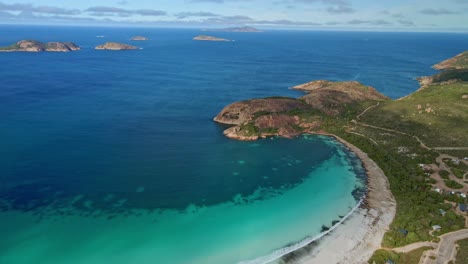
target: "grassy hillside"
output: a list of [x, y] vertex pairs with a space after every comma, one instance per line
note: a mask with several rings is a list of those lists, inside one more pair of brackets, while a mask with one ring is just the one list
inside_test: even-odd
[[380, 106], [374, 109], [362, 117], [362, 122], [373, 125], [401, 131], [418, 137], [430, 147], [468, 147], [468, 81], [448, 84], [433, 84], [401, 100], [395, 101], [382, 102]]

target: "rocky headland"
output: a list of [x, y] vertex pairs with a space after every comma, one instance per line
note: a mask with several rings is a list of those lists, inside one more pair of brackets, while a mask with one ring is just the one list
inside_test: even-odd
[[52, 42], [44, 43], [34, 40], [22, 40], [10, 46], [0, 48], [0, 52], [67, 52], [80, 50], [80, 47], [74, 43], [70, 42]]
[[293, 88], [307, 92], [305, 96], [297, 99], [281, 97], [275, 97], [260, 99], [255, 99], [233, 103], [222, 110], [214, 119], [215, 122], [234, 126], [225, 130], [224, 133], [227, 137], [240, 140], [255, 140], [262, 137], [273, 136], [293, 137], [305, 133], [316, 133], [321, 131], [325, 115], [331, 117], [346, 113], [347, 110], [355, 104], [365, 101], [378, 101], [389, 100], [389, 98], [379, 93], [373, 88], [354, 81], [345, 82], [315, 81], [293, 87]]
[[441, 71], [441, 72], [432, 76], [426, 76], [417, 78], [420, 84], [422, 89], [434, 84], [450, 84], [463, 81], [468, 81], [468, 52], [466, 51], [452, 58], [448, 59], [431, 67], [433, 68]]
[[139, 48], [137, 47], [125, 44], [113, 42], [107, 42], [106, 44], [100, 45], [95, 48], [97, 50], [135, 50]]
[[134, 41], [148, 41], [149, 39], [149, 38], [142, 36], [134, 36], [136, 37], [132, 37], [131, 40]]
[[193, 40], [200, 41], [213, 41], [224, 42], [228, 42], [232, 40], [221, 38], [210, 36], [204, 35], [200, 35], [195, 37], [194, 36]]
[[462, 52], [464, 53], [459, 54], [452, 58], [448, 59], [433, 66], [434, 69], [439, 70], [443, 70], [468, 69], [467, 64], [468, 66], [468, 51]]

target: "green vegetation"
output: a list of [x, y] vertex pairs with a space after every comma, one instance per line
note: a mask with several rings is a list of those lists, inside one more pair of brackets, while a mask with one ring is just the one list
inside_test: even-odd
[[400, 260], [396, 263], [401, 264], [418, 264], [424, 252], [428, 250], [432, 250], [434, 248], [428, 247], [423, 247], [421, 248], [420, 248], [404, 254], [400, 254]]
[[[440, 225], [443, 229], [434, 235], [442, 234], [461, 229], [465, 227], [464, 218], [453, 213], [452, 206], [444, 201], [461, 202], [467, 201], [456, 195], [442, 194], [432, 191], [434, 181], [417, 165], [422, 164], [435, 164], [435, 158], [439, 156], [438, 152], [422, 147], [418, 139], [431, 147], [464, 147], [468, 139], [468, 115], [467, 104], [462, 97], [468, 87], [468, 83], [453, 83], [441, 85], [433, 85], [401, 100], [380, 102], [379, 106], [370, 110], [356, 122], [351, 122], [352, 118], [345, 116], [334, 118], [327, 118], [323, 128], [329, 132], [339, 136], [358, 147], [369, 155], [382, 169], [389, 180], [392, 192], [397, 200], [397, 213], [389, 231], [384, 235], [383, 247], [397, 247], [420, 241], [429, 241], [434, 238], [429, 234], [433, 225]], [[449, 171], [440, 171], [441, 176], [447, 178], [446, 183], [449, 188], [462, 188], [457, 182], [449, 180]], [[439, 208], [448, 212], [445, 216], [440, 215]], [[460, 157], [468, 156], [467, 151], [461, 151]], [[400, 229], [408, 230], [408, 235], [401, 234]]]
[[251, 123], [248, 123], [241, 126], [241, 131], [242, 131], [244, 135], [249, 136], [256, 136], [260, 133], [259, 132], [255, 125]]
[[450, 170], [452, 171], [452, 173], [459, 179], [463, 179], [464, 175], [467, 172], [454, 168]]
[[435, 83], [439, 83], [448, 81], [453, 80], [464, 81], [468, 81], [468, 70], [464, 69], [466, 70], [448, 70], [434, 76], [433, 78], [433, 82]]
[[453, 180], [444, 180], [445, 184], [448, 188], [455, 189], [462, 189], [463, 187], [463, 185], [462, 185], [457, 182]]
[[376, 263], [377, 264], [386, 264], [389, 259], [395, 263], [399, 263], [398, 261], [400, 258], [400, 256], [396, 253], [392, 251], [388, 250], [377, 250], [368, 262], [370, 264]]
[[466, 147], [468, 126], [468, 118], [467, 99], [462, 99], [468, 88], [468, 83], [461, 82], [443, 85], [438, 84], [430, 86], [401, 100], [395, 101], [382, 102], [380, 107], [374, 109], [362, 117], [362, 122], [369, 124], [396, 130], [412, 135], [416, 135], [430, 147]]
[[374, 262], [377, 264], [386, 264], [388, 260], [392, 260], [395, 264], [418, 264], [424, 252], [428, 250], [434, 249], [430, 247], [423, 247], [418, 249], [411, 251], [407, 253], [401, 253], [399, 254], [392, 251], [384, 250], [380, 250], [376, 251], [369, 261], [368, 263], [373, 264]]
[[468, 263], [468, 239], [464, 239], [466, 240], [461, 240], [457, 242], [457, 243], [459, 247], [457, 251], [456, 262], [456, 264], [464, 264]]
[[19, 46], [16, 44], [15, 44], [8, 46], [4, 47], [0, 47], [0, 50], [6, 51], [11, 50], [15, 50], [19, 49]]
[[439, 176], [440, 174], [441, 178], [445, 179], [449, 179], [450, 172], [449, 174], [449, 172], [445, 170], [441, 170], [440, 172], [439, 170]]

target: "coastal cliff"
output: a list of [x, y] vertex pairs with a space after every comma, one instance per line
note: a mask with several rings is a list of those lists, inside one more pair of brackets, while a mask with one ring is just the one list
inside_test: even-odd
[[138, 49], [138, 47], [132, 46], [130, 45], [113, 42], [107, 42], [106, 44], [100, 45], [95, 48], [97, 50], [115, 50], [113, 51], [120, 50], [134, 50]]
[[323, 116], [336, 116], [344, 113], [355, 104], [364, 101], [371, 101], [388, 100], [389, 98], [379, 93], [373, 88], [354, 81], [348, 82], [315, 81], [300, 85], [293, 88], [307, 92], [308, 94], [298, 99], [290, 98], [276, 97], [261, 99], [255, 99], [233, 103], [222, 110], [214, 119], [215, 122], [234, 126], [224, 131], [224, 133], [227, 137], [240, 140], [255, 140], [261, 137], [274, 136], [293, 137], [303, 133], [311, 133], [320, 131], [323, 120]]
[[52, 42], [44, 43], [34, 40], [22, 40], [10, 46], [0, 48], [0, 52], [67, 52], [80, 50], [80, 47], [74, 43], [70, 42]]

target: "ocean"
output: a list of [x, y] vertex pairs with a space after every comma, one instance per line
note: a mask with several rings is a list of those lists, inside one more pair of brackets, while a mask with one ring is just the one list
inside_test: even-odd
[[[0, 207], [0, 263], [204, 263], [237, 263], [250, 260], [257, 264], [267, 255], [271, 260], [280, 249], [314, 237], [354, 208], [365, 191], [365, 174], [358, 158], [333, 139], [322, 136], [302, 136], [295, 139], [270, 138], [252, 142], [240, 142], [227, 139], [221, 134], [225, 127], [213, 122], [213, 117], [225, 106], [235, 101], [258, 97], [283, 96], [300, 97], [302, 93], [288, 88], [302, 83], [319, 79], [338, 81], [355, 80], [374, 87], [391, 98], [400, 98], [418, 89], [417, 77], [434, 74], [431, 65], [462, 52], [468, 45], [468, 34], [274, 31], [259, 33], [213, 32], [211, 35], [236, 40], [232, 42], [198, 42], [191, 39], [204, 32], [192, 29], [16, 26], [0, 26], [0, 46], [6, 46], [23, 39], [35, 39], [41, 41], [71, 41], [82, 47], [81, 51], [66, 53], [0, 53]], [[131, 51], [95, 51], [94, 47], [109, 40], [135, 45], [142, 49]], [[133, 42], [128, 39], [136, 35], [150, 37], [149, 41]]]

